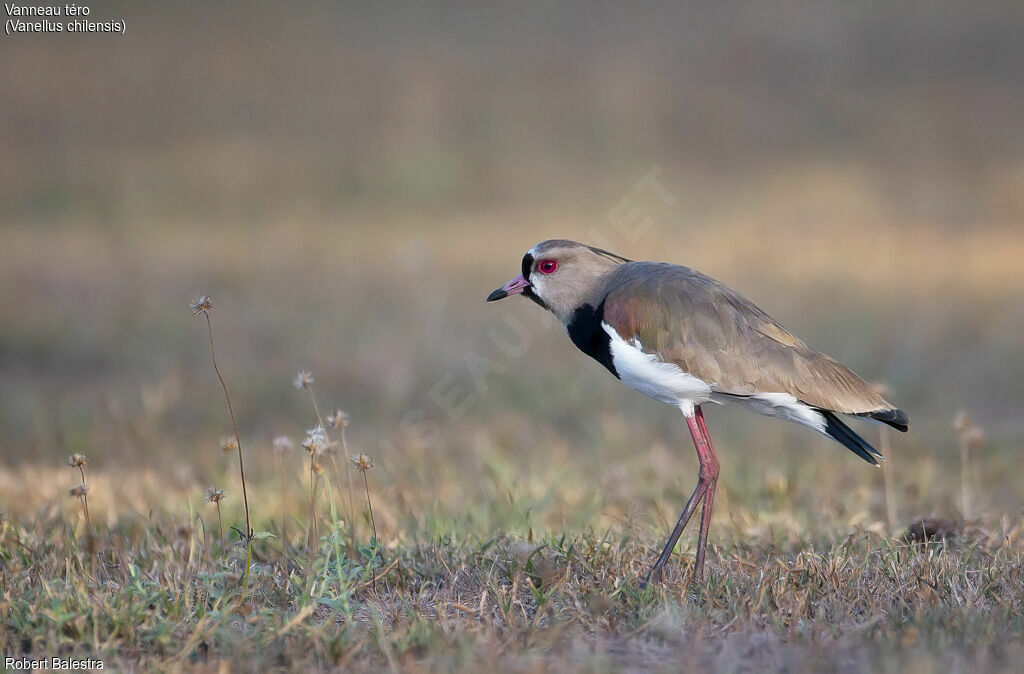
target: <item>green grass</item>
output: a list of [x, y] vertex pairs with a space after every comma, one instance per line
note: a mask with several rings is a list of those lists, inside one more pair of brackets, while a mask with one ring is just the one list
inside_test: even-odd
[[627, 531], [556, 533], [530, 541], [505, 535], [485, 539], [456, 533], [420, 540], [405, 540], [375, 552], [366, 541], [349, 556], [346, 533], [337, 527], [322, 536], [318, 556], [271, 538], [257, 542], [249, 596], [239, 597], [243, 549], [236, 546], [226, 557], [201, 529], [183, 531], [165, 522], [109, 532], [94, 562], [77, 545], [74, 532], [58, 517], [2, 526], [4, 592], [0, 601], [3, 652], [101, 657], [108, 668], [207, 667], [226, 659], [242, 670], [409, 669], [413, 671], [604, 671], [624, 669], [742, 671], [843, 670], [946, 671], [951, 662], [994, 669], [1010, 666], [1022, 653], [1024, 530], [1018, 525], [1005, 531], [976, 526], [953, 542], [911, 545], [867, 532], [855, 532], [839, 540], [818, 537], [780, 546], [762, 538], [713, 545], [706, 581], [689, 586], [690, 548], [681, 546], [662, 584], [641, 591], [637, 584], [656, 552], [656, 541]]

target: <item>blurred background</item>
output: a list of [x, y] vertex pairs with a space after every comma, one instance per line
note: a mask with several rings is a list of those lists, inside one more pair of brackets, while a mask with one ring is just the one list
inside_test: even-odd
[[[220, 366], [232, 391], [244, 445], [270, 498], [276, 493], [272, 436], [299, 438], [316, 420], [307, 394], [290, 385], [299, 368], [313, 370], [320, 406], [350, 413], [349, 448], [373, 455], [383, 526], [391, 535], [412, 537], [456, 524], [462, 531], [617, 525], [639, 519], [657, 528], [672, 519], [696, 480], [696, 459], [679, 414], [618, 384], [570, 344], [560, 328], [528, 301], [484, 305], [487, 293], [517, 274], [522, 253], [541, 239], [566, 236], [629, 256], [691, 265], [740, 290], [802, 338], [888, 390], [913, 421], [911, 434], [889, 438], [900, 516], [958, 513], [961, 463], [953, 417], [966, 409], [986, 435], [970, 449], [976, 513], [1020, 515], [1024, 488], [1014, 475], [1024, 449], [1024, 77], [1021, 3], [660, 3], [641, 9], [619, 3], [424, 3], [398, 8], [379, 3], [91, 3], [91, 20], [125, 19], [126, 35], [0, 35], [0, 510], [20, 512], [61, 503], [74, 476], [51, 472], [71, 451], [85, 452], [104, 487], [89, 495], [108, 519], [153, 508], [181, 511], [209, 483], [233, 480], [233, 465], [217, 444], [231, 430], [209, 358], [205, 323], [186, 309], [192, 296], [210, 293]], [[801, 526], [869, 526], [885, 517], [880, 474], [828, 439], [738, 410], [707, 411], [723, 464], [722, 522], [801, 534]], [[303, 469], [297, 452], [292, 460], [296, 491]], [[856, 426], [875, 443], [878, 428]]]

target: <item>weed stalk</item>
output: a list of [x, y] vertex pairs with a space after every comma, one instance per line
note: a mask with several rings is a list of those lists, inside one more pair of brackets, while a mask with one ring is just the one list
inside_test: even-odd
[[224, 379], [220, 371], [216, 360], [210, 312], [212, 308], [212, 302], [209, 297], [204, 295], [192, 303], [191, 307], [194, 313], [202, 313], [207, 321], [211, 358], [213, 367], [222, 387], [228, 407], [236, 442], [246, 522], [246, 530], [245, 539], [247, 551], [247, 558], [243, 584], [242, 596], [244, 600], [248, 585], [251, 562], [251, 544], [253, 535], [247, 493], [241, 440], [229, 393]]

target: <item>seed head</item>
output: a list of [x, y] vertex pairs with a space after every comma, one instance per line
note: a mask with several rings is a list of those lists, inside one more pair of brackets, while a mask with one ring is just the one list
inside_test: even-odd
[[294, 448], [294, 444], [290, 437], [281, 435], [274, 438], [272, 444], [274, 450], [279, 453], [285, 453], [290, 451]]
[[328, 414], [327, 419], [327, 424], [336, 429], [345, 428], [348, 424], [349, 418], [348, 414], [339, 409], [338, 409]]
[[359, 470], [364, 473], [373, 466], [373, 458], [363, 452], [362, 454], [350, 456], [351, 463]]
[[67, 458], [67, 464], [72, 467], [79, 467], [87, 465], [87, 458], [84, 454], [78, 453], [74, 453]]
[[293, 379], [293, 384], [296, 389], [301, 389], [308, 388], [314, 384], [315, 380], [311, 372], [307, 370], [300, 370], [297, 375]]
[[966, 410], [960, 410], [956, 415], [953, 426], [954, 425], [955, 430], [963, 432], [974, 425], [972, 418]]
[[301, 445], [310, 453], [314, 455], [320, 454], [328, 448], [328, 443], [325, 431], [321, 425], [306, 431], [306, 436]]
[[82, 498], [86, 496], [88, 491], [88, 486], [85, 484], [79, 484], [71, 489], [70, 492], [71, 496], [75, 497]]
[[215, 504], [220, 502], [224, 496], [224, 490], [212, 487], [208, 487], [204, 492], [204, 497], [206, 502]]
[[212, 300], [208, 295], [203, 294], [198, 296], [190, 302], [189, 308], [195, 316], [213, 309]]
[[221, 439], [220, 444], [221, 449], [225, 452], [232, 452], [238, 450], [238, 443], [236, 438], [232, 436], [226, 436]]

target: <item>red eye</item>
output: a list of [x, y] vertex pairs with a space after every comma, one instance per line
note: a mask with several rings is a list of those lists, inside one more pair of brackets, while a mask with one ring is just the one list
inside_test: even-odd
[[541, 273], [546, 274], [550, 274], [556, 271], [558, 267], [557, 261], [553, 259], [546, 259], [538, 262], [537, 268]]

